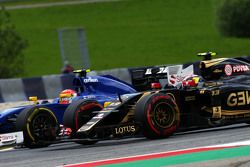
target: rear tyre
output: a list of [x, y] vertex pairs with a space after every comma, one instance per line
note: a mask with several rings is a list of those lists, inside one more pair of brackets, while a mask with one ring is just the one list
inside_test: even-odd
[[138, 102], [136, 106], [135, 119], [137, 121], [141, 123], [144, 136], [151, 139], [161, 138], [165, 138], [171, 135], [176, 131], [179, 126], [180, 120], [180, 113], [177, 105], [171, 97], [165, 94], [161, 93], [153, 93], [155, 94], [150, 94], [143, 97]]
[[59, 126], [57, 120], [55, 116], [51, 110], [47, 108], [40, 108], [35, 106], [30, 108], [26, 108], [18, 115], [16, 125], [17, 131], [23, 131], [24, 139], [24, 145], [29, 148], [35, 148], [46, 147], [50, 145], [49, 143], [55, 140], [59, 130]]
[[[99, 111], [103, 109], [102, 105], [95, 100], [91, 99], [81, 99], [77, 101], [70, 104], [67, 108], [65, 112], [63, 118], [65, 128], [66, 127], [71, 128], [72, 132], [72, 137], [76, 134], [77, 130], [81, 128], [81, 126], [88, 122], [90, 119], [96, 115], [97, 114], [92, 112], [95, 111]], [[75, 142], [77, 143], [87, 145], [94, 144], [98, 141], [86, 141], [82, 142]]]

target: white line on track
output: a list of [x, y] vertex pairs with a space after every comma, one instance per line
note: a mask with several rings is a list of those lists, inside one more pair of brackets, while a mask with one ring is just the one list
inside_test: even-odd
[[11, 148], [7, 148], [1, 149], [0, 147], [0, 152], [9, 151], [15, 149], [12, 147]]
[[100, 162], [110, 161], [114, 161], [119, 160], [132, 158], [139, 157], [151, 156], [163, 154], [170, 153], [186, 151], [188, 151], [192, 152], [192, 150], [201, 149], [216, 148], [220, 149], [219, 148], [223, 149], [224, 148], [228, 148], [240, 146], [249, 146], [250, 144], [250, 140], [246, 140], [248, 141], [242, 141], [229, 143], [216, 145], [204, 146], [191, 148], [185, 149], [176, 150], [164, 152], [155, 153], [149, 154], [145, 154], [133, 156], [129, 156], [117, 158], [107, 159], [102, 160], [92, 161], [81, 163], [70, 164], [61, 166], [56, 166], [59, 167], [63, 167], [79, 166], [83, 166], [87, 164], [94, 164]]

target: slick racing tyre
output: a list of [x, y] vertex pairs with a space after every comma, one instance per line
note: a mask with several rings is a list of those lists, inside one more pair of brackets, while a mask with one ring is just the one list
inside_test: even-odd
[[136, 105], [135, 118], [136, 121], [142, 124], [142, 128], [144, 136], [151, 139], [162, 138], [163, 138], [167, 137], [171, 135], [176, 131], [179, 126], [180, 120], [180, 113], [178, 107], [172, 98], [168, 95], [161, 93], [153, 93], [155, 94], [150, 94], [145, 96], [140, 99]]
[[[73, 138], [77, 131], [77, 130], [81, 128], [81, 126], [88, 122], [92, 117], [96, 115], [93, 111], [100, 111], [104, 107], [95, 100], [91, 99], [81, 99], [77, 101], [70, 104], [67, 108], [65, 112], [63, 118], [65, 128], [66, 127], [71, 128], [72, 132], [72, 136]], [[93, 144], [97, 142], [95, 141], [86, 141], [82, 142], [78, 142], [76, 143], [88, 145], [89, 144]]]
[[23, 131], [24, 139], [24, 145], [29, 148], [34, 148], [45, 147], [49, 146], [51, 142], [55, 140], [58, 132], [59, 130], [59, 126], [57, 120], [57, 119], [51, 110], [47, 108], [42, 107], [40, 108], [35, 106], [30, 108], [25, 108], [25, 109], [21, 111], [17, 118], [16, 127], [18, 131]]

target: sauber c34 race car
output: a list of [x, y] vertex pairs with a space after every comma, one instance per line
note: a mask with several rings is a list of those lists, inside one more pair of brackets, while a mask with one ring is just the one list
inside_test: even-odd
[[[192, 128], [201, 128], [227, 125], [237, 123], [250, 123], [250, 65], [248, 61], [243, 58], [223, 58], [211, 59], [212, 53], [199, 54], [206, 59], [199, 63], [199, 75], [193, 73], [194, 64], [184, 68], [181, 65], [147, 69], [145, 75], [149, 75], [167, 80], [166, 84], [160, 83], [151, 83], [153, 90], [119, 95], [117, 99], [110, 101], [107, 99], [104, 106], [94, 99], [80, 99], [71, 103], [64, 112], [63, 121], [64, 126], [71, 129], [71, 133], [66, 137], [63, 138], [57, 134], [58, 124], [53, 114], [44, 109], [40, 109], [35, 112], [28, 112], [25, 110], [21, 113], [23, 120], [19, 122], [18, 126], [23, 130], [26, 137], [25, 145], [29, 147], [40, 145], [46, 146], [52, 143], [61, 142], [72, 141], [83, 144], [93, 144], [100, 140], [142, 136], [152, 139], [168, 137], [177, 131], [186, 130]], [[50, 113], [46, 124], [41, 121], [33, 121], [36, 120], [43, 120], [44, 115]]]
[[[103, 106], [105, 101], [111, 101], [116, 99], [120, 95], [130, 93], [135, 93], [136, 91], [131, 85], [116, 78], [109, 75], [101, 76], [86, 76], [87, 70], [75, 70], [76, 76], [73, 80], [73, 86], [75, 90], [68, 89], [61, 92], [58, 98], [54, 99], [53, 102], [43, 101], [39, 104], [37, 104], [37, 97], [31, 97], [36, 104], [11, 108], [0, 111], [0, 134], [4, 134], [4, 135], [0, 135], [0, 139], [2, 136], [6, 138], [7, 133], [20, 131], [24, 130], [24, 139], [26, 143], [30, 143], [33, 138], [32, 133], [36, 134], [38, 136], [47, 140], [51, 139], [47, 133], [51, 133], [50, 130], [55, 130], [57, 135], [64, 133], [66, 132], [61, 132], [67, 130], [62, 126], [63, 122], [63, 116], [65, 111], [69, 106], [71, 102], [80, 101], [84, 99], [93, 99], [98, 102], [99, 107]], [[30, 128], [31, 131], [26, 131], [22, 128], [24, 123], [27, 128]], [[9, 135], [14, 139], [16, 134], [12, 133]], [[42, 144], [38, 143], [33, 146], [42, 146]], [[42, 131], [37, 130], [42, 128]], [[20, 135], [18, 132], [17, 134], [19, 137]], [[53, 128], [57, 127], [57, 129]]]

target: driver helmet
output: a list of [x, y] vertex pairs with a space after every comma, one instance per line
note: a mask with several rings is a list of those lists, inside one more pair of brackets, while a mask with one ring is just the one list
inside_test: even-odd
[[203, 81], [201, 77], [197, 75], [191, 75], [193, 76], [189, 76], [183, 79], [182, 84], [183, 87], [197, 87], [199, 83], [201, 83]]
[[60, 92], [59, 99], [59, 103], [62, 104], [67, 104], [71, 103], [73, 98], [77, 96], [77, 95], [76, 91], [75, 91], [71, 89], [65, 89], [67, 90], [62, 90], [64, 91]]

